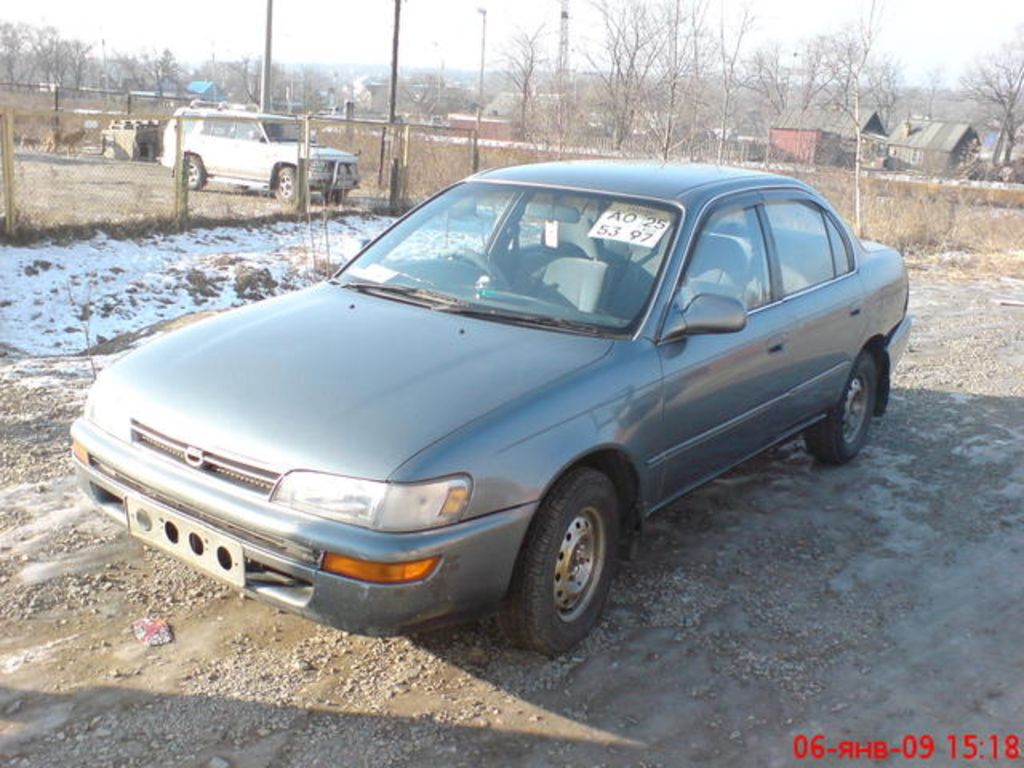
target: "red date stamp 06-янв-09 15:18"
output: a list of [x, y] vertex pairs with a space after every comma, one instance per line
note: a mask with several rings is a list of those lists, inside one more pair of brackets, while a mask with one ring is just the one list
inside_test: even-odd
[[845, 739], [831, 739], [825, 734], [797, 734], [792, 741], [793, 756], [799, 760], [885, 760], [889, 759], [920, 760], [942, 759], [947, 760], [1016, 760], [1022, 757], [1021, 736], [1014, 734], [947, 733], [939, 735], [925, 734], [905, 734], [895, 741], [882, 739], [867, 740]]

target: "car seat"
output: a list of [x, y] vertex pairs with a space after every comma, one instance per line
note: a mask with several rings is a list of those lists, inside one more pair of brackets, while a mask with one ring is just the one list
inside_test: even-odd
[[573, 256], [556, 258], [547, 265], [542, 278], [542, 282], [553, 287], [574, 306], [582, 312], [590, 313], [594, 311], [600, 297], [607, 267], [606, 262]]

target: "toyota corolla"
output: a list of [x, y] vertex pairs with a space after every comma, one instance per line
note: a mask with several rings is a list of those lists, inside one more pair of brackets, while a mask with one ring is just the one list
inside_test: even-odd
[[119, 360], [100, 375], [72, 432], [75, 461], [85, 492], [133, 535], [260, 599], [320, 622], [371, 635], [404, 632], [495, 610], [512, 641], [548, 654], [563, 653], [599, 621], [620, 556], [641, 552], [645, 517], [769, 446], [799, 434], [821, 462], [846, 463], [864, 446], [872, 419], [886, 410], [891, 372], [908, 341], [907, 274], [898, 252], [857, 238], [824, 198], [794, 178], [724, 168], [583, 162], [533, 165], [481, 173], [444, 191], [399, 220], [337, 273], [319, 285], [225, 313], [157, 339]]

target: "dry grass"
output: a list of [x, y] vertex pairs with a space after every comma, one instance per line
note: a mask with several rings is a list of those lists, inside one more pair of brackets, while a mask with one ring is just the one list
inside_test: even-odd
[[[1024, 245], [1024, 189], [978, 188], [869, 177], [865, 180], [863, 206], [865, 237], [892, 245], [910, 255], [940, 251], [958, 251], [982, 254], [1011, 252]], [[796, 174], [822, 192], [849, 222], [853, 220], [853, 187], [850, 172], [819, 171], [811, 173]]]

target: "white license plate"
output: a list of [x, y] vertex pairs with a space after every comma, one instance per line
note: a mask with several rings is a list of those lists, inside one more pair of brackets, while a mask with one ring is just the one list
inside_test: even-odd
[[202, 572], [241, 588], [245, 586], [244, 556], [241, 544], [207, 526], [185, 517], [161, 505], [128, 497], [126, 501], [128, 525], [131, 534], [151, 545], [183, 560]]

